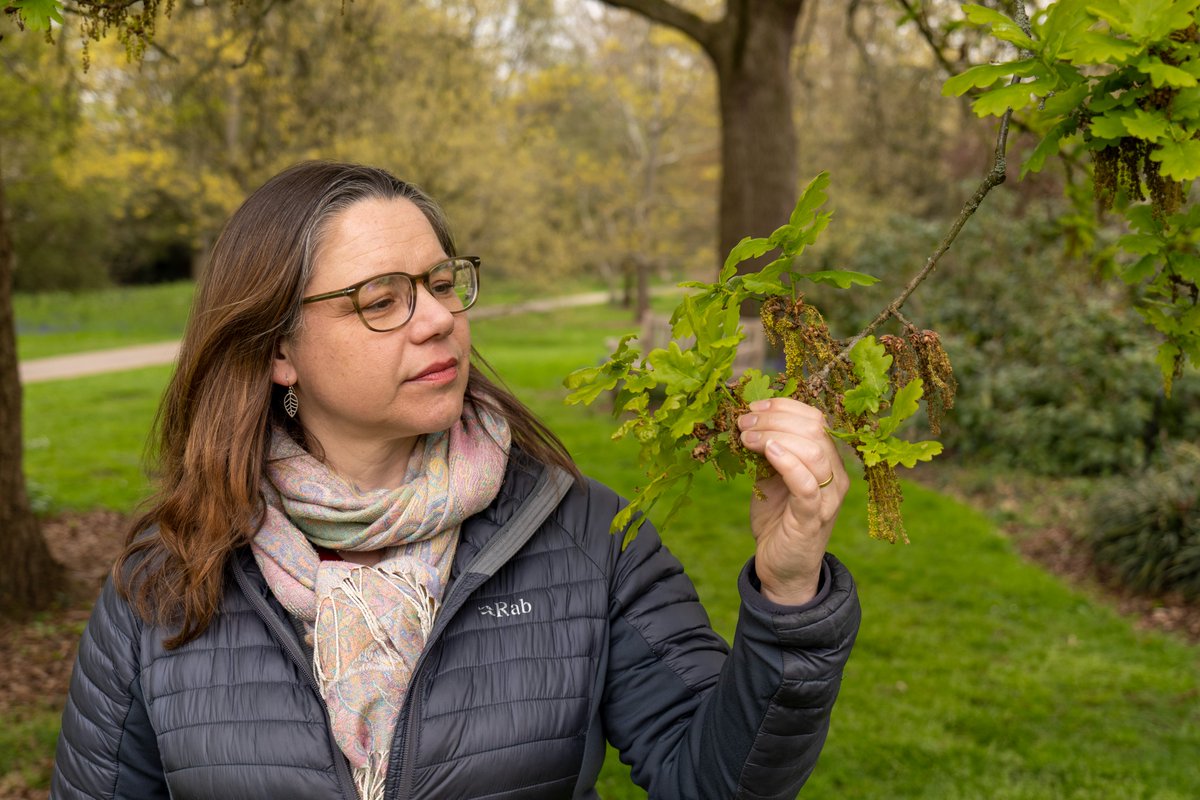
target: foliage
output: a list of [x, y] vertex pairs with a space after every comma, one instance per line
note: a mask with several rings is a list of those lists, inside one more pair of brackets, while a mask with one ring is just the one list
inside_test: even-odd
[[[872, 336], [860, 339], [842, 356], [847, 343], [834, 341], [818, 309], [803, 300], [802, 281], [844, 287], [873, 284], [876, 278], [848, 270], [799, 271], [799, 258], [829, 223], [832, 213], [819, 210], [827, 200], [828, 175], [822, 172], [802, 193], [788, 222], [766, 238], [744, 238], [729, 255], [715, 283], [687, 282], [683, 284], [700, 291], [685, 298], [671, 315], [673, 337], [695, 341], [684, 351], [676, 341], [643, 355], [626, 335], [604, 365], [577, 370], [567, 377], [568, 403], [589, 403], [615, 389], [614, 414], [632, 413], [613, 436], [617, 439], [630, 435], [641, 444], [641, 460], [649, 481], [614, 521], [612, 529], [634, 535], [633, 516], [648, 511], [661, 497], [676, 493], [664, 527], [688, 499], [687, 493], [703, 463], [710, 463], [721, 478], [748, 472], [760, 478], [770, 473], [765, 460], [741, 447], [736, 421], [756, 399], [791, 396], [820, 408], [833, 420], [831, 433], [851, 444], [863, 463], [870, 488], [870, 535], [892, 541], [905, 536], [899, 514], [900, 488], [893, 468], [932, 458], [942, 449], [936, 441], [912, 443], [895, 436], [900, 424], [916, 413], [926, 385], [936, 388], [927, 395], [932, 423], [954, 400], [949, 364], [936, 333], [911, 331], [906, 343], [897, 338], [892, 353]], [[737, 346], [745, 338], [740, 326], [740, 308], [748, 299], [762, 302], [762, 324], [769, 339], [785, 351], [785, 372], [773, 376], [751, 368], [734, 380], [733, 373]], [[780, 254], [756, 272], [737, 274], [738, 265], [776, 251]], [[650, 403], [655, 391], [663, 395], [662, 402]]]
[[[1096, 279], [1084, 263], [1061, 253], [1064, 201], [1051, 199], [1029, 203], [1015, 192], [997, 192], [958, 239], [937, 273], [909, 301], [910, 312], [941, 333], [961, 388], [940, 438], [956, 459], [965, 458], [1013, 466], [1048, 475], [1095, 475], [1136, 472], [1156, 457], [1165, 439], [1200, 440], [1200, 376], [1190, 371], [1175, 383], [1171, 397], [1163, 397], [1161, 375], [1154, 361], [1155, 349], [1134, 311], [1128, 287]], [[882, 285], [906, 281], [939, 232], [930, 223], [899, 213], [873, 227], [870, 238], [853, 240], [823, 255], [825, 259], [878, 274]], [[822, 295], [819, 300], [829, 317], [861, 327], [886, 299], [873, 287], [863, 292]]]
[[81, 88], [65, 46], [49, 46], [32, 36], [6, 38], [0, 59], [0, 148], [2, 159], [0, 179], [4, 181], [15, 259], [13, 280], [17, 291], [53, 287], [77, 289], [102, 287], [108, 283], [107, 263], [112, 254], [112, 190], [102, 184], [79, 188], [69, 164], [80, 125], [79, 104]]
[[944, 93], [960, 95], [977, 88], [986, 88], [973, 102], [976, 114], [1001, 116], [1009, 108], [1025, 113], [1043, 138], [1024, 163], [1023, 173], [1039, 171], [1070, 140], [1081, 140], [1094, 159], [1094, 191], [1101, 209], [1118, 206], [1133, 229], [1119, 244], [1131, 261], [1121, 273], [1123, 281], [1143, 287], [1142, 317], [1165, 337], [1156, 356], [1168, 391], [1187, 363], [1200, 365], [1200, 210], [1188, 205], [1187, 189], [1200, 172], [1200, 38], [1195, 17], [1198, 0], [1058, 0], [1036, 14], [1029, 29], [995, 10], [977, 5], [964, 6], [969, 23], [990, 27], [992, 36], [1018, 48], [1018, 55], [1009, 61], [975, 66], [945, 82]]
[[1111, 482], [1096, 502], [1086, 538], [1098, 563], [1114, 570], [1122, 585], [1151, 594], [1179, 593], [1188, 599], [1200, 599], [1200, 446], [1181, 443], [1172, 448], [1167, 464], [1135, 478]]

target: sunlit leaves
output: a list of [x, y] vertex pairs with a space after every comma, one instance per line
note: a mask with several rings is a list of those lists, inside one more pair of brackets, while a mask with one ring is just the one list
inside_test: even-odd
[[1141, 288], [1143, 318], [1167, 339], [1159, 357], [1168, 391], [1173, 377], [1200, 349], [1193, 344], [1200, 339], [1200, 276], [1193, 275], [1193, 265], [1200, 265], [1198, 246], [1200, 219], [1186, 207], [1190, 182], [1200, 177], [1200, 47], [1195, 26], [1200, 0], [1059, 0], [1036, 12], [1029, 31], [1000, 12], [969, 4], [963, 10], [969, 23], [989, 28], [996, 39], [1016, 45], [1022, 51], [1005, 62], [976, 66], [946, 81], [944, 94], [975, 93], [974, 109], [979, 116], [1001, 116], [1011, 109], [1043, 137], [1023, 163], [1022, 174], [1039, 171], [1070, 142], [1079, 142], [1094, 155], [1096, 195], [1102, 209], [1113, 207], [1121, 210], [1138, 233], [1124, 237], [1117, 243], [1128, 259], [1118, 275]]
[[[802, 303], [797, 287], [801, 279], [843, 287], [875, 283], [874, 277], [846, 270], [800, 271], [800, 255], [827, 226], [832, 214], [823, 210], [830, 177], [823, 172], [804, 189], [788, 222], [766, 239], [745, 238], [732, 250], [716, 283], [688, 282], [693, 291], [678, 304], [671, 317], [673, 341], [641, 355], [631, 337], [624, 337], [606, 363], [577, 370], [566, 378], [567, 403], [592, 403], [608, 395], [615, 416], [626, 416], [613, 437], [635, 439], [647, 480], [614, 522], [614, 531], [623, 531], [627, 542], [636, 530], [635, 521], [666, 497], [673, 498], [663, 526], [684, 502], [697, 470], [709, 463], [721, 478], [747, 473], [760, 478], [770, 469], [763, 459], [741, 448], [736, 421], [752, 402], [779, 397], [801, 397], [830, 413], [837, 423], [832, 433], [847, 440], [867, 465], [872, 508], [885, 509], [870, 527], [872, 534], [892, 541], [903, 535], [896, 481], [890, 468], [932, 458], [941, 448], [936, 442], [911, 443], [894, 436], [899, 426], [917, 412], [922, 395], [922, 381], [916, 378], [894, 391], [891, 375], [894, 359], [873, 336], [864, 337], [848, 352], [849, 365], [831, 348], [828, 330], [818, 312]], [[788, 365], [784, 375], [773, 375], [753, 368], [736, 377], [733, 371], [738, 346], [743, 339], [739, 310], [745, 299], [765, 299], [763, 320], [769, 336], [781, 337]], [[776, 256], [759, 270], [737, 275], [739, 265], [774, 252]], [[768, 307], [783, 311], [784, 324], [769, 323]], [[815, 393], [807, 383], [813, 380], [827, 388]], [[823, 368], [837, 378], [817, 378], [816, 372]], [[806, 346], [800, 341], [806, 329], [813, 337]], [[811, 362], [812, 353], [823, 353], [821, 362]], [[809, 356], [793, 358], [807, 346]]]
[[20, 25], [33, 31], [50, 32], [53, 23], [61, 24], [64, 20], [61, 14], [61, 3], [57, 0], [10, 0], [8, 7], [14, 10]]
[[877, 278], [863, 273], [847, 270], [822, 270], [803, 274], [804, 278], [815, 283], [821, 283], [833, 285], [844, 290], [854, 285], [870, 286], [878, 282]]
[[888, 375], [893, 359], [872, 335], [859, 341], [851, 351], [850, 356], [858, 385], [846, 393], [844, 400], [846, 409], [850, 414], [859, 415], [878, 412], [884, 400], [885, 393], [889, 386]]
[[1163, 173], [1176, 180], [1185, 181], [1190, 181], [1200, 176], [1200, 141], [1192, 139], [1180, 142], [1172, 142], [1161, 145], [1155, 152], [1151, 153], [1151, 159], [1161, 163]]

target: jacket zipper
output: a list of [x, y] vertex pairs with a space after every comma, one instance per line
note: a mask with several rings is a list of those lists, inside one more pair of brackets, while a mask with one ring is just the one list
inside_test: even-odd
[[446, 622], [455, 615], [463, 603], [459, 598], [470, 594], [457, 591], [462, 583], [457, 581], [451, 589], [451, 596], [439, 611], [434, 629], [418, 659], [402, 709], [403, 726], [398, 726], [398, 734], [392, 744], [385, 781], [385, 797], [391, 800], [406, 800], [412, 796], [413, 761], [415, 748], [410, 744], [415, 736], [415, 729], [420, 717], [424, 677], [423, 669], [428, 654], [446, 626]]
[[233, 565], [235, 580], [243, 594], [297, 667], [323, 708], [330, 745], [333, 753], [335, 768], [343, 797], [360, 800], [350, 772], [348, 763], [334, 739], [328, 722], [330, 718], [328, 706], [321, 694], [310, 663], [306, 662], [302, 653], [298, 652], [293, 632], [284, 629], [282, 621], [272, 611], [262, 596], [251, 587], [241, 565], [235, 555]]
[[[385, 781], [385, 797], [389, 800], [408, 800], [412, 797], [413, 765], [415, 750], [413, 742], [420, 717], [426, 658], [448, 624], [465, 603], [465, 599], [481, 585], [482, 581], [464, 590], [462, 581], [481, 559], [482, 551], [461, 572], [462, 577], [451, 586], [449, 595], [439, 611], [431, 634], [414, 668], [405, 701], [401, 709], [402, 726], [397, 725], [398, 735], [393, 739]], [[505, 538], [512, 540], [514, 547], [505, 560], [538, 528], [574, 481], [569, 475], [552, 467], [547, 467], [509, 522], [522, 517], [537, 504], [545, 508], [533, 512], [533, 516], [521, 520], [520, 527], [512, 529]], [[507, 522], [502, 529], [509, 527]]]

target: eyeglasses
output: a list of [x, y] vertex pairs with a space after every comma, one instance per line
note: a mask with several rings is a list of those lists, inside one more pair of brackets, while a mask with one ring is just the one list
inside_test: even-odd
[[368, 329], [378, 332], [387, 332], [405, 325], [412, 317], [416, 307], [417, 283], [422, 282], [430, 294], [452, 313], [461, 313], [471, 307], [477, 298], [479, 285], [478, 273], [480, 258], [472, 256], [449, 258], [434, 265], [423, 274], [389, 273], [372, 277], [344, 289], [303, 298], [303, 304], [349, 296], [360, 319]]

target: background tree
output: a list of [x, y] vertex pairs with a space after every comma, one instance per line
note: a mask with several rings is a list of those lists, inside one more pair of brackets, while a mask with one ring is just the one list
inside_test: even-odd
[[721, 167], [717, 253], [720, 260], [745, 236], [765, 236], [789, 218], [799, 184], [796, 130], [792, 114], [791, 64], [796, 27], [805, 0], [741, 0], [727, 3], [720, 19], [709, 19], [667, 0], [603, 0], [610, 5], [632, 11], [655, 22], [674, 28], [696, 42], [711, 59], [716, 75], [721, 135]]

